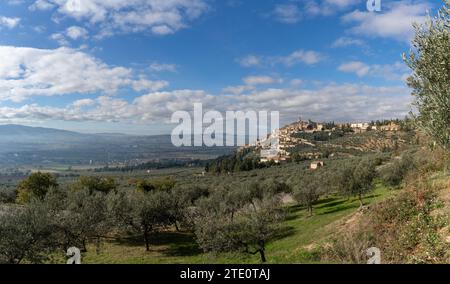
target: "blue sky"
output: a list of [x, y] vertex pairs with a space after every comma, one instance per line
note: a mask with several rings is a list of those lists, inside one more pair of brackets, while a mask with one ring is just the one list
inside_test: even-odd
[[205, 110], [280, 110], [281, 122], [289, 122], [301, 116], [318, 120], [351, 121], [401, 117], [409, 112], [411, 99], [404, 80], [410, 72], [401, 61], [401, 53], [408, 50], [413, 32], [411, 22], [423, 22], [427, 11], [434, 13], [442, 1], [381, 0], [382, 12], [368, 12], [365, 0], [142, 0], [3, 0], [0, 4], [0, 123], [18, 123], [68, 129], [86, 132], [116, 132], [147, 134], [169, 133], [173, 126], [169, 124], [172, 113], [178, 110], [191, 110], [194, 102], [203, 102]]

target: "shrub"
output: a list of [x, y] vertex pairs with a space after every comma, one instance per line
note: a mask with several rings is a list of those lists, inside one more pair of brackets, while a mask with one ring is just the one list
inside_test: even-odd
[[32, 174], [26, 179], [21, 182], [20, 183], [17, 189], [17, 203], [24, 204], [29, 203], [32, 199], [37, 198], [35, 199], [43, 200], [50, 188], [53, 188], [58, 186], [56, 179], [52, 174], [46, 173], [37, 172]]
[[439, 233], [448, 223], [446, 217], [433, 212], [439, 204], [436, 191], [427, 183], [418, 178], [413, 186], [395, 196], [372, 207], [371, 210], [361, 216], [352, 228], [347, 228], [346, 232], [333, 239], [332, 243], [323, 255], [323, 259], [333, 262], [338, 261], [353, 263], [361, 263], [365, 261], [363, 255], [367, 248], [375, 246], [381, 250], [383, 263], [447, 263], [450, 246]]

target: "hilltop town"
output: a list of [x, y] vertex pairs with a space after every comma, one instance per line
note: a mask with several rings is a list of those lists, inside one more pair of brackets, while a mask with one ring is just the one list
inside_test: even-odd
[[[369, 133], [380, 136], [391, 137], [394, 133], [399, 132], [402, 128], [399, 120], [394, 121], [392, 120], [380, 122], [336, 123], [332, 122], [326, 123], [319, 123], [311, 121], [302, 121], [300, 118], [299, 121], [292, 123], [270, 133], [266, 139], [259, 141], [247, 146], [256, 148], [259, 153], [260, 158], [260, 162], [272, 162], [279, 163], [296, 159], [316, 159], [323, 156], [323, 148], [332, 148], [351, 149], [355, 150], [362, 149], [360, 146], [344, 145], [338, 139], [346, 136], [348, 139], [357, 134]], [[335, 155], [332, 150], [328, 155]], [[384, 141], [377, 141], [381, 145]], [[384, 145], [389, 147], [395, 145]]]

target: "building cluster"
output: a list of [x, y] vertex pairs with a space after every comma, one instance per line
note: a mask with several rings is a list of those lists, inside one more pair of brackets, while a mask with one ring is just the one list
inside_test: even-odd
[[314, 147], [316, 145], [309, 141], [301, 138], [293, 137], [292, 134], [301, 132], [308, 133], [313, 133], [326, 130], [324, 124], [312, 122], [307, 122], [299, 120], [299, 121], [288, 125], [280, 129], [274, 131], [268, 135], [267, 139], [255, 142], [252, 146], [254, 146], [260, 149], [260, 162], [267, 162], [272, 161], [276, 163], [287, 161], [291, 159], [290, 151], [289, 150], [301, 144], [309, 145]]
[[[354, 133], [360, 133], [368, 131], [400, 131], [400, 126], [392, 122], [387, 125], [377, 127], [374, 123], [365, 122], [348, 124], [333, 124], [332, 126], [310, 121], [304, 121], [300, 120], [274, 131], [268, 135], [266, 139], [256, 141], [255, 143], [249, 146], [255, 147], [260, 150], [260, 162], [268, 162], [272, 161], [276, 163], [287, 161], [291, 159], [290, 149], [294, 148], [300, 145], [308, 145], [313, 147], [317, 146], [310, 141], [297, 137], [293, 137], [292, 134], [297, 133], [306, 133], [327, 132], [331, 133], [339, 129], [344, 129], [350, 127]], [[313, 153], [311, 153], [311, 158], [316, 158]]]
[[365, 131], [372, 130], [376, 130], [376, 126], [370, 124], [366, 122], [362, 123], [353, 123], [349, 126], [355, 131], [356, 130]]
[[350, 126], [355, 133], [359, 133], [371, 130], [374, 131], [391, 131], [393, 132], [400, 131], [401, 127], [397, 124], [393, 122], [390, 122], [389, 124], [377, 126], [375, 123], [371, 123], [363, 122], [361, 123], [354, 123], [350, 124]]
[[399, 125], [395, 123], [392, 122], [387, 125], [380, 126], [380, 130], [383, 131], [392, 131], [394, 132], [399, 131], [401, 130]]

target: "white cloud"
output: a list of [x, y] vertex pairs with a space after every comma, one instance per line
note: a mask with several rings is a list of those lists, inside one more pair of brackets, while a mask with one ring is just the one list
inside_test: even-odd
[[16, 17], [12, 18], [10, 17], [0, 16], [0, 27], [2, 26], [6, 27], [10, 29], [14, 28], [20, 23], [21, 19]]
[[135, 81], [132, 84], [133, 89], [139, 92], [146, 91], [155, 91], [160, 90], [168, 86], [168, 82], [164, 81], [153, 81], [143, 78], [140, 79]]
[[303, 85], [303, 80], [296, 78], [298, 79], [293, 79], [290, 81], [290, 85], [297, 87], [301, 85], [302, 83]]
[[70, 26], [66, 31], [66, 35], [73, 40], [76, 40], [81, 38], [86, 39], [88, 38], [88, 34], [89, 34], [87, 30], [81, 27], [75, 26]]
[[263, 56], [249, 55], [240, 59], [235, 60], [242, 66], [245, 67], [251, 67], [267, 65], [273, 66], [274, 65], [281, 64], [287, 67], [291, 67], [300, 64], [313, 65], [323, 60], [324, 56], [320, 53], [315, 51], [309, 50], [305, 50], [299, 49], [286, 56]]
[[70, 45], [69, 41], [68, 41], [64, 35], [65, 34], [59, 33], [55, 33], [50, 35], [50, 38], [55, 41], [59, 43], [58, 44], [62, 46], [66, 46]]
[[77, 100], [72, 103], [72, 106], [76, 108], [86, 107], [87, 106], [91, 106], [95, 104], [96, 103], [95, 100], [91, 99], [79, 99], [81, 100]]
[[248, 76], [243, 79], [244, 83], [248, 85], [254, 85], [273, 84], [280, 83], [283, 81], [280, 79], [276, 79], [272, 77], [268, 76]]
[[360, 0], [309, 0], [305, 1], [304, 10], [307, 15], [312, 16], [330, 16], [342, 11], [347, 10], [359, 4], [360, 5], [365, 3]]
[[322, 60], [322, 58], [321, 54], [315, 51], [314, 51], [297, 50], [290, 54], [290, 55], [282, 57], [278, 57], [273, 59], [275, 63], [280, 63], [288, 67], [290, 67], [296, 65], [300, 63], [311, 65], [315, 64]]
[[167, 92], [154, 92], [138, 97], [132, 103], [123, 99], [104, 96], [99, 97], [93, 100], [81, 100], [62, 108], [35, 105], [26, 105], [18, 108], [0, 107], [0, 119], [5, 120], [21, 119], [42, 120], [97, 121], [106, 121], [130, 123], [145, 122], [168, 122], [173, 112], [181, 110], [191, 111], [195, 102], [203, 103], [204, 110], [216, 110], [222, 112], [229, 110], [265, 110], [280, 111], [282, 123], [291, 122], [300, 116], [320, 120], [350, 121], [402, 117], [407, 114], [410, 109], [411, 97], [407, 88], [403, 87], [376, 87], [360, 84], [327, 84], [316, 89], [273, 88], [257, 91], [253, 90], [249, 93], [234, 95], [212, 95], [200, 90], [179, 90]]
[[361, 4], [361, 1], [359, 0], [324, 0], [323, 3], [327, 6], [336, 7], [340, 9], [351, 7], [357, 4]]
[[281, 22], [284, 23], [290, 24], [294, 24], [300, 21], [301, 17], [300, 11], [296, 4], [280, 4], [278, 5], [276, 5], [276, 6], [273, 13], [276, 19]]
[[150, 69], [157, 72], [177, 72], [178, 66], [175, 64], [170, 64], [154, 62], [150, 65]]
[[254, 90], [255, 88], [254, 86], [250, 85], [241, 85], [239, 86], [230, 86], [223, 89], [222, 92], [226, 94], [231, 94], [238, 95], [243, 93], [247, 91]]
[[356, 25], [350, 28], [350, 32], [356, 34], [371, 37], [389, 38], [401, 41], [409, 41], [413, 35], [413, 29], [412, 25], [414, 22], [421, 23], [426, 19], [426, 12], [431, 6], [427, 3], [412, 3], [408, 1], [402, 1], [389, 4], [383, 5], [384, 12], [380, 13], [376, 13], [365, 11], [361, 11], [357, 10], [342, 17], [342, 20], [346, 23], [355, 23]]
[[44, 96], [67, 95], [75, 93], [100, 93], [113, 94], [120, 89], [130, 87], [140, 90], [156, 90], [168, 85], [163, 81], [151, 81], [140, 78], [136, 79], [131, 68], [109, 66], [93, 56], [78, 50], [64, 47], [56, 49], [42, 49], [7, 46], [0, 46], [0, 82], [0, 101], [7, 100], [19, 102], [34, 96]]
[[76, 26], [72, 26], [68, 28], [63, 32], [59, 33], [55, 33], [50, 36], [50, 38], [58, 42], [59, 45], [64, 46], [69, 46], [70, 44], [69, 39], [75, 41], [79, 39], [88, 39], [89, 37], [89, 32], [85, 29], [81, 27]]
[[350, 73], [354, 73], [358, 75], [360, 77], [366, 76], [369, 72], [370, 71], [370, 67], [366, 64], [362, 62], [358, 61], [354, 61], [346, 63], [345, 63], [339, 66], [338, 69], [340, 71]]
[[30, 7], [31, 10], [49, 10], [56, 9], [56, 17], [69, 17], [81, 22], [88, 21], [93, 25], [100, 29], [100, 36], [109, 36], [117, 32], [128, 33], [132, 33], [150, 31], [154, 34], [161, 35], [165, 35], [173, 33], [188, 26], [190, 22], [198, 18], [208, 10], [208, 6], [204, 0], [134, 0], [130, 1], [114, 0], [36, 0]]
[[258, 57], [254, 55], [249, 55], [247, 56], [242, 58], [237, 60], [237, 61], [241, 66], [246, 67], [250, 67], [259, 66], [261, 63], [261, 58]]
[[339, 71], [350, 73], [354, 73], [361, 78], [366, 76], [383, 78], [389, 81], [405, 81], [410, 74], [410, 70], [406, 66], [405, 64], [398, 61], [392, 64], [386, 64], [382, 65], [378, 64], [374, 64], [370, 65], [359, 61], [352, 61], [347, 63], [341, 64], [338, 68]]
[[55, 5], [50, 2], [49, 2], [46, 0], [37, 0], [28, 8], [32, 11], [38, 10], [43, 11], [47, 11], [52, 9], [55, 8]]
[[364, 41], [363, 40], [347, 37], [341, 37], [339, 38], [333, 42], [332, 47], [336, 48], [338, 47], [357, 46], [364, 46], [366, 45]]
[[303, 18], [319, 16], [328, 16], [333, 15], [339, 12], [347, 10], [357, 5], [361, 5], [363, 3], [362, 0], [307, 0], [297, 1], [293, 0], [289, 3], [285, 4], [277, 4], [271, 14], [274, 19], [280, 22], [288, 24], [294, 24], [299, 22]]

